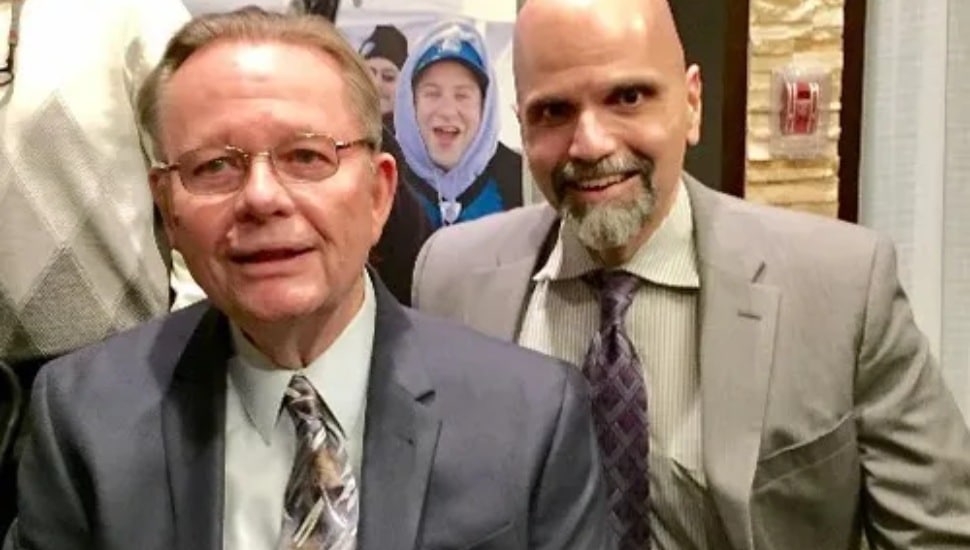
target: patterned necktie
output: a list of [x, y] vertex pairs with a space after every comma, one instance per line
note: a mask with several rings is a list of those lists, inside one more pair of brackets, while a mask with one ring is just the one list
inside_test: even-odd
[[322, 400], [305, 376], [294, 375], [284, 395], [283, 404], [293, 419], [298, 440], [297, 453], [285, 493], [283, 531], [281, 550], [352, 550], [356, 548], [356, 536], [359, 516], [357, 487], [342, 437], [326, 420], [327, 412]]
[[618, 536], [620, 550], [646, 550], [650, 545], [648, 459], [649, 448], [646, 388], [641, 364], [624, 327], [624, 316], [641, 281], [634, 275], [618, 271], [596, 271], [583, 278], [599, 293], [601, 310], [600, 329], [593, 337], [583, 367], [590, 384], [594, 423], [606, 473], [612, 524]]

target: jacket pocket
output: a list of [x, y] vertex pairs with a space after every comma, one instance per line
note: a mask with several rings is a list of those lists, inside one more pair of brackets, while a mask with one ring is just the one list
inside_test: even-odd
[[515, 524], [510, 522], [469, 545], [461, 547], [461, 550], [500, 550], [517, 547], [512, 542], [513, 528]]
[[783, 477], [816, 465], [857, 444], [855, 417], [850, 413], [844, 416], [831, 430], [808, 442], [783, 449], [759, 461], [753, 487], [755, 491], [767, 484]]

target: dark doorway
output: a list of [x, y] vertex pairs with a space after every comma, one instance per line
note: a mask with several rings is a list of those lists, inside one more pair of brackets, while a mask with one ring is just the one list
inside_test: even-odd
[[701, 9], [697, 0], [671, 0], [670, 4], [683, 42], [688, 63], [695, 63], [700, 66], [703, 79], [703, 105], [701, 142], [687, 152], [686, 170], [709, 186], [739, 196], [743, 196], [744, 181], [747, 84], [748, 0], [706, 0]]

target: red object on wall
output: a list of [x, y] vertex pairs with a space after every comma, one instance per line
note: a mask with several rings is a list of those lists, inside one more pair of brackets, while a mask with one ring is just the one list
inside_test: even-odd
[[815, 133], [818, 128], [820, 92], [820, 86], [818, 82], [812, 81], [787, 81], [781, 90], [780, 133], [784, 135], [810, 135]]

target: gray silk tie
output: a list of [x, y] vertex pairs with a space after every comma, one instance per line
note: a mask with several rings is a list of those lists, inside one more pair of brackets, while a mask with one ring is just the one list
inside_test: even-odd
[[646, 550], [650, 545], [648, 458], [649, 448], [646, 388], [641, 364], [624, 326], [624, 316], [641, 281], [637, 276], [620, 271], [598, 271], [585, 276], [584, 280], [598, 292], [601, 306], [600, 330], [593, 337], [583, 367], [591, 388], [592, 412], [607, 479], [612, 525], [618, 536], [620, 550]]
[[341, 434], [326, 421], [328, 414], [322, 400], [311, 384], [304, 376], [294, 375], [284, 395], [283, 403], [293, 420], [298, 438], [297, 453], [285, 493], [281, 550], [352, 550], [356, 548], [356, 537], [359, 515], [357, 484], [346, 451], [346, 446]]

